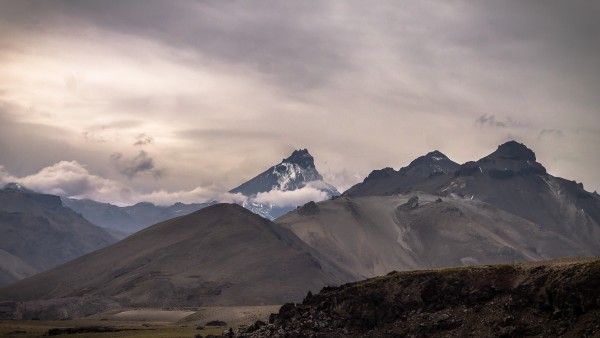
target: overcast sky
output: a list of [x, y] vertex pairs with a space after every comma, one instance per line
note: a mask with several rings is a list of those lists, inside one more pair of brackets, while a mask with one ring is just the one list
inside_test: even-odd
[[398, 169], [419, 156], [437, 148], [458, 163], [478, 159], [494, 151], [500, 143], [513, 139], [528, 145], [551, 174], [582, 182], [588, 191], [600, 190], [600, 155], [600, 2], [596, 1], [123, 1], [0, 0], [0, 181], [18, 180], [41, 190], [126, 205], [145, 199], [157, 203], [202, 201], [219, 196], [288, 156], [296, 148], [308, 148], [325, 180], [343, 190], [362, 180], [372, 170], [388, 166]]

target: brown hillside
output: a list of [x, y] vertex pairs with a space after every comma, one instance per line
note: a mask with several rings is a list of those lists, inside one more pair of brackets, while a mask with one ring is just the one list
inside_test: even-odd
[[[299, 299], [309, 290], [317, 290], [326, 285], [338, 284], [347, 277], [335, 272], [326, 262], [311, 254], [310, 249], [291, 232], [237, 205], [231, 204], [220, 204], [152, 226], [117, 243], [45, 272], [0, 289], [0, 301], [13, 301], [18, 316], [24, 317], [33, 316], [31, 309], [40, 309], [35, 314], [48, 317], [65, 316], [75, 317], [100, 311], [108, 305], [134, 307], [256, 305], [280, 304], [290, 300]], [[47, 305], [53, 307], [60, 300], [60, 308], [69, 309], [75, 304], [81, 303], [83, 309], [75, 307], [61, 315], [50, 311], [42, 311], [45, 303], [35, 300], [46, 300]], [[73, 300], [64, 304], [66, 298]]]
[[279, 314], [271, 316], [269, 324], [257, 323], [247, 328], [239, 337], [489, 337], [596, 337], [600, 336], [600, 258], [586, 260], [552, 261], [514, 265], [496, 265], [394, 273], [384, 276], [346, 285], [336, 288], [326, 288], [317, 295], [307, 297], [302, 304], [286, 304], [280, 309]]

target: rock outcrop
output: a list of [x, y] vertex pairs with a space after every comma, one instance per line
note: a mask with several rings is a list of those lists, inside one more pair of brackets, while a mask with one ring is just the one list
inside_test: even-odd
[[325, 288], [317, 295], [309, 294], [301, 304], [285, 304], [276, 315], [272, 315], [268, 323], [259, 322], [240, 330], [237, 337], [493, 337], [545, 336], [592, 337], [600, 336], [600, 259], [566, 261], [551, 261], [513, 265], [496, 265], [407, 272], [394, 272], [382, 277], [375, 278], [334, 288]]

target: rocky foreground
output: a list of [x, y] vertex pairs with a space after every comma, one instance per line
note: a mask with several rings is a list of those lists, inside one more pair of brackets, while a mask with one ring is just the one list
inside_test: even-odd
[[270, 316], [269, 323], [259, 322], [239, 330], [238, 337], [478, 337], [520, 337], [525, 336], [548, 337], [600, 337], [600, 259], [550, 261], [513, 265], [499, 265], [453, 268], [437, 270], [402, 272], [394, 272], [384, 276], [333, 288], [325, 288], [317, 295], [308, 294], [301, 304], [285, 304], [278, 313]]

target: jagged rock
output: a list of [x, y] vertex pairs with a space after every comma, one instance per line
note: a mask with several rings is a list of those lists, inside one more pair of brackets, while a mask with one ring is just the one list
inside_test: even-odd
[[384, 178], [392, 176], [395, 172], [394, 168], [388, 167], [387, 167], [379, 170], [374, 170], [367, 176], [367, 180], [368, 179]]
[[207, 326], [214, 326], [219, 327], [226, 326], [227, 324], [226, 322], [218, 320], [212, 320], [214, 321], [210, 321], [205, 324]]
[[311, 201], [299, 208], [298, 213], [302, 215], [313, 215], [318, 213], [319, 212], [319, 208], [318, 207], [314, 201]]
[[286, 304], [270, 320], [272, 324], [255, 326], [256, 330], [240, 330], [237, 337], [265, 337], [273, 333], [277, 337], [453, 337], [461, 336], [496, 337], [542, 336], [547, 337], [560, 335], [590, 337], [600, 335], [600, 258], [582, 260], [455, 268], [433, 271], [398, 272], [356, 283], [347, 284], [337, 288], [325, 288], [318, 294], [306, 298], [302, 304]]
[[413, 196], [405, 203], [397, 207], [398, 211], [404, 211], [413, 210], [419, 207], [419, 197], [417, 196]]
[[469, 161], [460, 166], [460, 168], [456, 171], [454, 175], [455, 177], [466, 176], [471, 176], [481, 172], [478, 163], [473, 161]]

